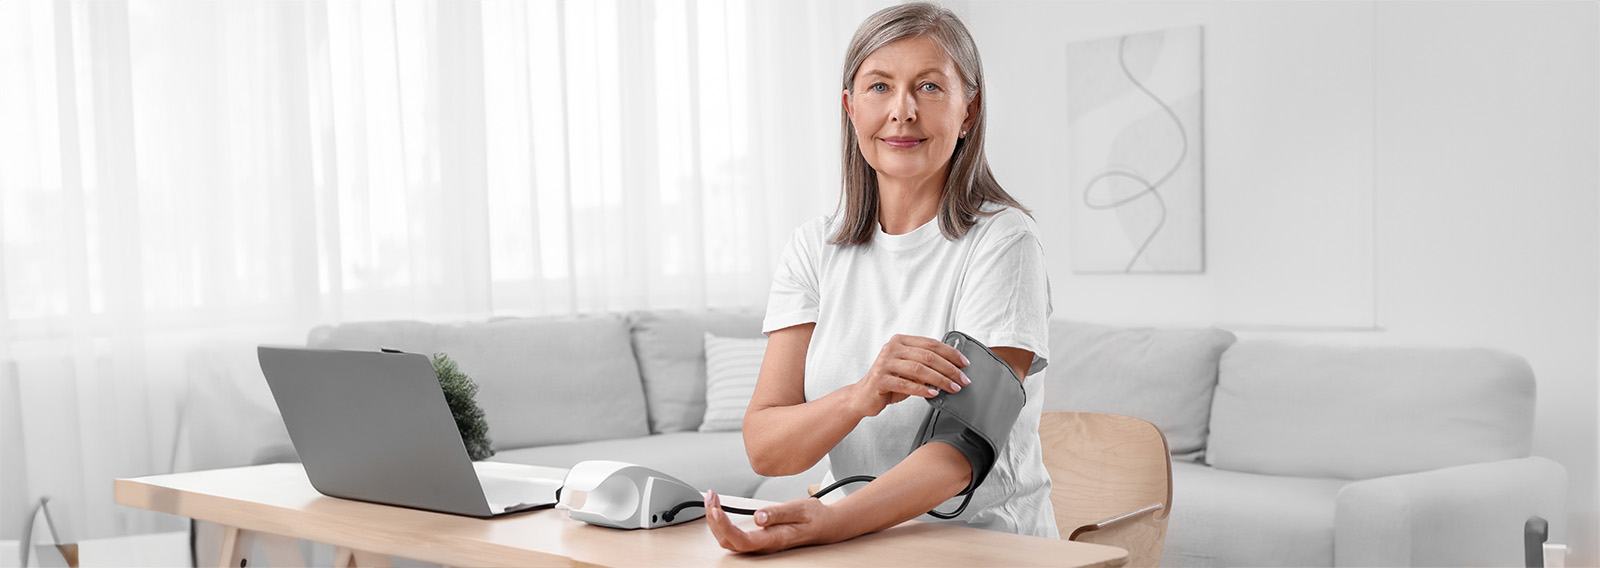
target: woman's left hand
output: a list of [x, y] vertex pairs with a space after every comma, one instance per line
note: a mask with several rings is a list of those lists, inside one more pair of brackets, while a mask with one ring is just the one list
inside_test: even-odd
[[721, 508], [720, 499], [714, 492], [708, 491], [705, 497], [706, 521], [712, 533], [723, 548], [736, 552], [774, 552], [795, 547], [826, 542], [824, 533], [831, 523], [827, 520], [831, 512], [828, 506], [813, 498], [805, 498], [757, 510], [755, 521], [760, 528], [752, 531], [746, 531], [735, 525]]

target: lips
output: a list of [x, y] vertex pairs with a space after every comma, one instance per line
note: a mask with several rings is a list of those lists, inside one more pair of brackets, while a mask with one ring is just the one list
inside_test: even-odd
[[909, 137], [889, 137], [880, 139], [892, 148], [905, 149], [913, 148], [927, 139]]

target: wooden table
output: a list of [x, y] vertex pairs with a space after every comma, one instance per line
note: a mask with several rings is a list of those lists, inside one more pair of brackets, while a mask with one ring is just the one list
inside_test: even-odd
[[[218, 523], [228, 527], [219, 565], [237, 567], [251, 540], [263, 540], [271, 563], [304, 563], [303, 559], [272, 555], [295, 537], [339, 546], [335, 565], [387, 565], [389, 555], [455, 566], [719, 566], [723, 565], [820, 566], [851, 565], [892, 566], [1119, 566], [1126, 562], [1127, 551], [1114, 547], [996, 532], [940, 523], [907, 522], [890, 529], [837, 544], [799, 548], [768, 555], [737, 555], [720, 548], [702, 520], [659, 529], [627, 531], [597, 527], [569, 519], [564, 511], [551, 509], [487, 520], [333, 498], [322, 495], [310, 485], [300, 464], [266, 465], [115, 480], [115, 497], [118, 504]], [[505, 464], [534, 476], [564, 479], [563, 469]], [[760, 506], [766, 503], [726, 496], [726, 505]], [[734, 515], [736, 521], [747, 529], [755, 527], [749, 517]]]

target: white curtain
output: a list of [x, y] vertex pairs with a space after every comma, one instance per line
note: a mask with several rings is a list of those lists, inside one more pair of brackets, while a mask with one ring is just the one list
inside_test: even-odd
[[[195, 392], [228, 380], [265, 392], [252, 361], [256, 343], [298, 343], [316, 323], [379, 319], [459, 320], [652, 308], [761, 307], [774, 261], [792, 227], [836, 204], [838, 68], [853, 26], [884, 2], [767, 4], [734, 0], [409, 1], [227, 0], [23, 0], [0, 2], [0, 410], [2, 538], [16, 538], [29, 503], [48, 495], [68, 539], [94, 538], [177, 527], [175, 521], [113, 505], [111, 479], [179, 470], [215, 462], [177, 450]], [[244, 369], [242, 379], [213, 376], [218, 367]]]

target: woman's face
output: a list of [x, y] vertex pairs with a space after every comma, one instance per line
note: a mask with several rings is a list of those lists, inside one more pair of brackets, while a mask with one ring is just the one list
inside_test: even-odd
[[896, 41], [880, 48], [868, 56], [856, 73], [852, 88], [843, 92], [844, 104], [857, 133], [861, 152], [880, 177], [923, 183], [935, 175], [941, 185], [958, 140], [969, 127], [976, 107], [967, 101], [956, 65], [931, 38], [923, 36]]

